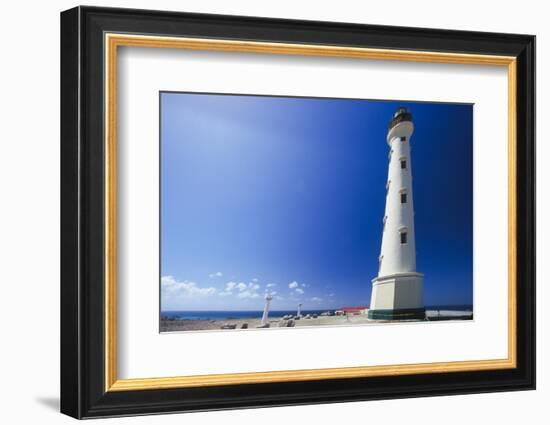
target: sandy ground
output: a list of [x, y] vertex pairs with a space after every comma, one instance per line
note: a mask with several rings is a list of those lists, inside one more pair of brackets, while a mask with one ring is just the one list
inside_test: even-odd
[[[260, 326], [261, 318], [255, 319], [241, 319], [219, 320], [161, 320], [161, 332], [193, 331], [208, 330], [221, 330], [223, 325], [236, 325], [236, 329], [241, 329], [243, 324], [247, 324], [249, 329], [255, 329]], [[331, 326], [361, 324], [376, 324], [381, 322], [369, 321], [366, 315], [353, 315], [351, 316], [319, 316], [316, 318], [305, 319], [303, 316], [300, 320], [295, 320], [295, 327], [312, 326]], [[270, 328], [287, 327], [281, 325], [287, 322], [282, 321], [280, 317], [270, 317]], [[453, 312], [446, 311], [442, 313], [449, 318], [458, 320], [465, 319], [458, 314], [452, 314]], [[427, 312], [428, 317], [437, 316], [438, 313]]]
[[[225, 325], [237, 325], [236, 329], [241, 329], [242, 325], [246, 323], [249, 329], [259, 328], [261, 319], [256, 319], [243, 319], [221, 320], [161, 320], [161, 332], [185, 331], [192, 330], [209, 330], [220, 329]], [[374, 323], [367, 320], [366, 315], [357, 315], [355, 316], [320, 316], [314, 319], [312, 318], [308, 319], [302, 318], [294, 321], [295, 327], [310, 326], [327, 326]], [[270, 317], [270, 328], [286, 327], [280, 317]]]

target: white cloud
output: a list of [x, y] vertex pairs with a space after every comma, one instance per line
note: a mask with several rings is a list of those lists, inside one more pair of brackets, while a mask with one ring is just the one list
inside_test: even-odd
[[333, 293], [331, 293], [327, 296], [332, 297], [334, 297], [335, 294]]
[[240, 290], [242, 291], [238, 294], [239, 298], [257, 298], [261, 295], [258, 292], [259, 288], [260, 290], [260, 285], [252, 282], [249, 282], [248, 287], [244, 290]]
[[248, 290], [246, 290], [239, 293], [238, 292], [238, 297], [243, 299], [250, 298], [257, 298], [259, 297], [259, 293], [250, 291]]
[[179, 281], [172, 276], [163, 276], [161, 279], [161, 287], [164, 294], [179, 297], [203, 297], [213, 295], [216, 293], [216, 288], [210, 287], [200, 287], [194, 282], [186, 280], [184, 281]]
[[265, 286], [268, 288], [277, 286], [277, 284], [273, 283], [269, 283]]
[[212, 273], [208, 275], [211, 278], [217, 277], [221, 277], [223, 276], [222, 272], [218, 272], [220, 271], [213, 273]]
[[312, 297], [311, 300], [313, 302], [321, 302], [322, 300], [322, 298], [316, 297]]
[[234, 289], [237, 284], [236, 282], [231, 281], [226, 283], [225, 291], [230, 292]]
[[304, 294], [304, 290], [301, 288], [303, 288], [307, 285], [303, 284], [301, 284], [296, 281], [292, 281], [294, 282], [289, 283], [288, 287], [292, 290], [293, 290], [290, 295], [292, 299], [295, 295], [300, 295]]
[[258, 278], [252, 278], [251, 280], [254, 282], [258, 282], [259, 281]]
[[223, 297], [229, 296], [235, 294], [239, 298], [243, 299], [252, 298], [257, 298], [261, 295], [258, 292], [260, 288], [259, 284], [252, 282], [247, 283], [241, 282], [237, 283], [233, 281], [225, 283], [225, 288], [218, 294]]

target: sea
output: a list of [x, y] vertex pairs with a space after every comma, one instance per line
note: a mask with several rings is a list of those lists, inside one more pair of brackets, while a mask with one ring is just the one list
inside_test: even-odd
[[[225, 320], [244, 319], [261, 318], [264, 310], [259, 310], [257, 311], [165, 311], [161, 312], [161, 317], [170, 320]], [[269, 310], [269, 317], [281, 317], [287, 315], [294, 315], [298, 312], [295, 310]], [[326, 311], [334, 311], [332, 310], [302, 310], [301, 315], [312, 314], [320, 314]]]
[[[261, 318], [264, 310], [250, 311], [187, 311], [184, 310], [180, 311], [161, 311], [161, 318], [171, 320], [227, 320], [244, 319]], [[436, 305], [434, 306], [426, 306], [426, 310], [433, 310], [469, 312], [473, 311], [473, 305]], [[269, 310], [269, 317], [281, 317], [287, 315], [294, 315], [298, 312], [295, 310]], [[320, 315], [321, 313], [329, 311], [333, 312], [337, 309], [319, 309], [317, 310], [301, 310], [301, 315], [314, 314]]]

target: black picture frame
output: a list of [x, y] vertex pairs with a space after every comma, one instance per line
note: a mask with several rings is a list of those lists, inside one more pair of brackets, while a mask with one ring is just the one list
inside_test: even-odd
[[[535, 389], [535, 37], [530, 35], [488, 33], [261, 18], [91, 7], [77, 7], [61, 13], [61, 412], [76, 418], [81, 418], [306, 404]], [[106, 32], [130, 33], [321, 45], [513, 56], [517, 59], [517, 315], [517, 367], [512, 369], [286, 382], [113, 392], [105, 391], [104, 256], [104, 132], [104, 36]]]

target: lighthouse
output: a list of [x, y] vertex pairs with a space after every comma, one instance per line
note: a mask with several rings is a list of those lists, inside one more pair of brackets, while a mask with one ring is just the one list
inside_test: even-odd
[[266, 292], [264, 298], [265, 301], [263, 313], [260, 327], [269, 327], [268, 314], [269, 316], [269, 309], [270, 303], [273, 298], [268, 292]]
[[406, 108], [398, 108], [389, 124], [386, 140], [389, 146], [389, 156], [388, 177], [386, 185], [386, 203], [382, 226], [383, 230], [378, 275], [372, 281], [372, 291], [370, 308], [368, 312], [368, 318], [374, 320], [425, 320], [425, 311], [423, 297], [423, 274], [416, 271], [416, 261], [412, 167], [410, 155], [410, 139], [414, 130], [412, 115]]

